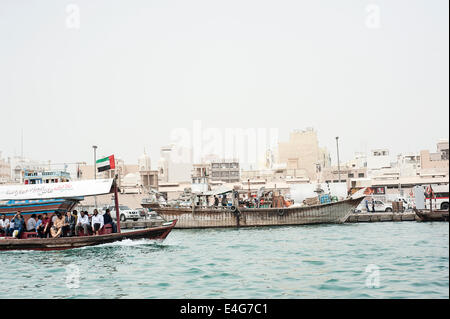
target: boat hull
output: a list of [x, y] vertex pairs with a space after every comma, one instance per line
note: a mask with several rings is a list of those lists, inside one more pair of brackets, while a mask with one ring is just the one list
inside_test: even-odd
[[138, 239], [147, 239], [162, 240], [166, 238], [175, 225], [177, 221], [173, 220], [170, 225], [151, 228], [141, 230], [122, 233], [117, 233], [95, 236], [67, 237], [59, 238], [52, 238], [14, 239], [0, 239], [0, 251], [11, 250], [62, 250], [97, 245], [119, 241], [127, 239], [135, 240]]
[[362, 201], [362, 197], [355, 199], [349, 199], [333, 203], [304, 207], [274, 208], [239, 208], [235, 213], [229, 209], [195, 209], [194, 212], [189, 208], [181, 208], [157, 207], [153, 208], [160, 216], [167, 220], [177, 219], [178, 221], [175, 228], [205, 228], [228, 227], [278, 226], [289, 225], [301, 225], [331, 223], [343, 223], [352, 211]]
[[425, 221], [423, 222], [430, 221], [449, 221], [449, 211], [447, 210], [440, 210], [434, 211], [420, 210], [414, 209], [414, 211], [419, 218], [420, 221]]

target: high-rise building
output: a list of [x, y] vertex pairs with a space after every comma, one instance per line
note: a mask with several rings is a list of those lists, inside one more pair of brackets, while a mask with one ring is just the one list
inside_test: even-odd
[[240, 172], [239, 161], [236, 159], [229, 160], [216, 160], [211, 162], [211, 181], [222, 181], [226, 183], [235, 183], [240, 181]]
[[161, 147], [160, 154], [160, 159], [158, 163], [158, 173], [160, 182], [166, 183], [177, 182], [187, 182], [191, 181], [192, 157], [191, 150], [186, 148], [181, 147], [171, 144], [167, 146]]
[[326, 148], [319, 147], [319, 145], [316, 131], [310, 127], [305, 130], [296, 130], [290, 133], [290, 137], [288, 142], [279, 142], [278, 147], [278, 163], [285, 163], [288, 171], [296, 171], [298, 170], [304, 172], [310, 180], [315, 180], [317, 177], [317, 173], [322, 169], [331, 166], [331, 158]]

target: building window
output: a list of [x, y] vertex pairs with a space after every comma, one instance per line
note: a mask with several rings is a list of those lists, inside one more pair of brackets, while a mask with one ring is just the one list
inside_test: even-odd
[[364, 173], [359, 173], [358, 176], [360, 178], [364, 178]]
[[353, 173], [349, 173], [348, 176], [349, 178], [353, 178], [354, 176], [354, 174]]

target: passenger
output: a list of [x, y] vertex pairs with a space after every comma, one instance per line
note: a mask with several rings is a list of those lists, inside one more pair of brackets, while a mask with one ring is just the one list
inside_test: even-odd
[[61, 236], [62, 235], [63, 227], [67, 225], [64, 217], [59, 211], [58, 213], [57, 211], [55, 220], [51, 228], [50, 229], [50, 233], [53, 238], [57, 238]]
[[56, 213], [55, 215], [54, 213], [51, 219], [51, 220], [52, 225], [55, 221], [57, 217]]
[[95, 235], [99, 235], [99, 231], [100, 231], [104, 224], [104, 220], [103, 216], [98, 214], [98, 210], [94, 208], [94, 212], [92, 218], [91, 225], [93, 232]]
[[27, 226], [26, 228], [28, 232], [35, 232], [36, 230], [36, 222], [37, 224], [36, 218], [36, 214], [33, 213], [30, 218], [29, 218], [27, 222]]
[[78, 218], [78, 214], [77, 210], [73, 210], [72, 213], [73, 218], [74, 216], [75, 221], [74, 225], [78, 224], [77, 223]]
[[9, 236], [10, 234], [10, 223], [9, 219], [7, 219], [5, 214], [2, 214], [0, 220], [0, 233], [6, 235], [4, 236]]
[[76, 223], [76, 217], [75, 217], [77, 212], [75, 211], [74, 210], [75, 216], [74, 216], [69, 212], [71, 211], [67, 211], [65, 218], [65, 225], [62, 233], [69, 237], [72, 237], [75, 229]]
[[215, 194], [214, 196], [214, 206], [216, 209], [219, 205], [219, 199]]
[[110, 214], [110, 208], [106, 209], [105, 214], [103, 216], [104, 221], [104, 225], [110, 224], [112, 227], [113, 234], [117, 232], [117, 227]]
[[222, 206], [225, 207], [226, 207], [228, 203], [227, 199], [226, 194], [223, 194], [222, 197]]
[[80, 229], [81, 227], [83, 230], [85, 235], [89, 235], [90, 231], [90, 226], [89, 217], [87, 213], [88, 212], [82, 211], [80, 213], [80, 217], [78, 218], [77, 223], [75, 229], [75, 233], [77, 237]]
[[42, 238], [47, 238], [49, 235], [51, 225], [51, 221], [47, 213], [44, 213], [43, 215], [42, 222], [37, 229], [38, 235]]
[[372, 212], [375, 212], [375, 202], [373, 197], [372, 200]]
[[17, 232], [17, 238], [20, 238], [25, 228], [25, 224], [24, 217], [22, 216], [20, 211], [18, 211], [14, 216], [11, 221], [14, 223], [13, 234], [16, 230]]
[[36, 224], [35, 231], [37, 232], [38, 227], [42, 224], [42, 215], [38, 215]]

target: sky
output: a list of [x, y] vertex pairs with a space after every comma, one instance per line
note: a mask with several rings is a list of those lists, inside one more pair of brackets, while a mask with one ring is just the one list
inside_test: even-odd
[[22, 131], [24, 156], [38, 160], [50, 160], [55, 163], [84, 161], [93, 162], [92, 145], [98, 145], [98, 156], [114, 154], [133, 164], [146, 149], [156, 167], [161, 146], [168, 144], [177, 130], [192, 131], [196, 124], [223, 132], [226, 128], [277, 129], [280, 141], [287, 141], [290, 130], [314, 127], [318, 133], [320, 145], [329, 149], [333, 163], [337, 162], [335, 136], [339, 136], [340, 161], [350, 160], [355, 152], [363, 152], [375, 148], [388, 148], [392, 154], [436, 149], [436, 142], [449, 136], [449, 0], [339, 0], [267, 1], [263, 0], [119, 1], [105, 0], [33, 1], [1, 0], [0, 5], [0, 149], [3, 158], [21, 154]]

